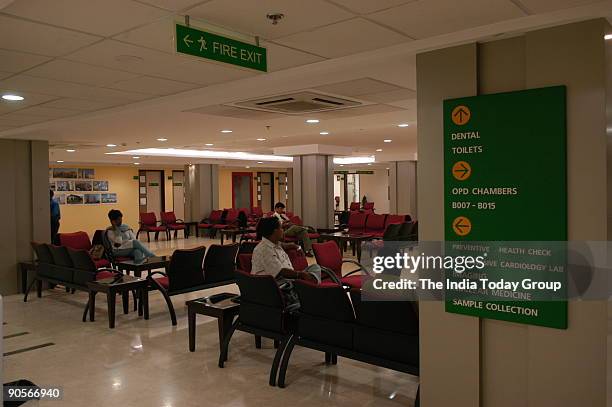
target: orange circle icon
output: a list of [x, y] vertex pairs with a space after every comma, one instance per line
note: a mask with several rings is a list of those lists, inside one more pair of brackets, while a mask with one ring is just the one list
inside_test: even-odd
[[471, 112], [468, 107], [463, 105], [459, 105], [453, 109], [451, 116], [453, 123], [457, 125], [464, 125], [468, 123], [471, 117]]
[[452, 226], [455, 233], [459, 236], [464, 236], [468, 235], [471, 231], [472, 226], [471, 222], [468, 218], [463, 216], [459, 216], [453, 220]]
[[452, 170], [453, 177], [458, 180], [461, 181], [467, 180], [470, 176], [472, 172], [472, 170], [470, 164], [464, 161], [458, 161], [453, 165]]

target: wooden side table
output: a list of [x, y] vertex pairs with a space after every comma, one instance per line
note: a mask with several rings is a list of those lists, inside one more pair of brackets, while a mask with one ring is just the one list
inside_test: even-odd
[[128, 275], [123, 275], [116, 278], [110, 278], [89, 282], [87, 284], [89, 291], [89, 313], [90, 321], [94, 321], [95, 307], [95, 297], [98, 292], [106, 293], [107, 296], [109, 328], [113, 329], [115, 326], [115, 311], [116, 295], [119, 294], [123, 295], [133, 290], [137, 291], [140, 299], [138, 309], [139, 316], [144, 316], [145, 321], [149, 319], [148, 292], [148, 282], [146, 278], [135, 277]]

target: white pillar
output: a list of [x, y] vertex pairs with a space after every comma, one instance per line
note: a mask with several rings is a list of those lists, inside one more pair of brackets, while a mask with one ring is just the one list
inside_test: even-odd
[[219, 209], [218, 165], [214, 164], [197, 164], [185, 166], [185, 221], [198, 221], [209, 216], [210, 212], [215, 209]]
[[327, 228], [333, 225], [334, 208], [333, 205], [333, 157], [328, 155], [317, 154], [294, 156], [293, 167], [293, 206], [294, 212], [302, 217], [304, 224], [309, 226]]
[[394, 161], [389, 164], [390, 213], [395, 214], [408, 214], [414, 219], [418, 219], [417, 206], [417, 161]]

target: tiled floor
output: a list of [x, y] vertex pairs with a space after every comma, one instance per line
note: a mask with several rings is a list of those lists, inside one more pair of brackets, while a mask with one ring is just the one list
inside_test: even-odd
[[[287, 389], [267, 385], [270, 365], [274, 354], [271, 341], [264, 339], [263, 349], [255, 349], [253, 336], [238, 332], [233, 338], [228, 362], [223, 370], [218, 367], [218, 337], [216, 320], [198, 315], [197, 348], [195, 353], [189, 353], [185, 301], [223, 291], [237, 292], [237, 286], [227, 286], [208, 290], [172, 297], [177, 312], [178, 326], [172, 327], [165, 303], [159, 293], [150, 292], [150, 320], [145, 321], [132, 312], [125, 316], [119, 311], [115, 330], [108, 329], [105, 301], [98, 301], [95, 322], [81, 322], [81, 315], [87, 299], [85, 293], [68, 294], [62, 289], [46, 291], [40, 300], [34, 295], [27, 303], [23, 303], [21, 294], [4, 298], [4, 336], [26, 332], [22, 335], [4, 339], [4, 353], [49, 342], [54, 345], [4, 357], [4, 382], [24, 378], [46, 386], [62, 386], [64, 393], [63, 401], [42, 401], [39, 405], [60, 406], [96, 406], [100, 405], [181, 407], [188, 406], [319, 406], [323, 405], [360, 406], [412, 406], [418, 378], [341, 358], [336, 366], [325, 366], [322, 353], [296, 347], [287, 375]], [[211, 245], [211, 239], [192, 239], [151, 243], [151, 247], [157, 254], [170, 254], [174, 248]]]

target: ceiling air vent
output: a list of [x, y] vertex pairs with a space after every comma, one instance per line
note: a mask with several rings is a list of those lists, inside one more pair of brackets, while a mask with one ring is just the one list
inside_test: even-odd
[[270, 97], [238, 102], [231, 104], [236, 107], [263, 111], [286, 114], [296, 115], [355, 107], [363, 104], [359, 101], [344, 99], [310, 91], [306, 91], [293, 94]]

